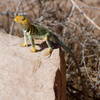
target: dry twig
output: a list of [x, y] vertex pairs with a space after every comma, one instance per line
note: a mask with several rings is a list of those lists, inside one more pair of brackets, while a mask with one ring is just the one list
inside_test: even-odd
[[74, 0], [70, 0], [74, 6], [78, 9], [81, 14], [83, 14], [84, 17], [90, 22], [99, 30], [100, 30], [100, 28], [92, 19], [87, 16], [85, 12], [84, 13], [82, 9], [80, 9], [80, 8]]
[[[19, 3], [14, 14], [14, 16], [16, 16], [19, 10], [20, 6], [21, 5], [23, 0], [19, 0]], [[10, 28], [10, 34], [14, 33], [13, 32], [15, 22], [13, 21]]]

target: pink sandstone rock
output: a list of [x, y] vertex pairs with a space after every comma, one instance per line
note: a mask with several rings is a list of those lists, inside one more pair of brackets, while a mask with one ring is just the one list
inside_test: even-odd
[[55, 49], [50, 57], [46, 56], [45, 56], [42, 54], [46, 51], [45, 50], [35, 53], [30, 52], [30, 47], [20, 47], [19, 45], [22, 41], [23, 40], [19, 38], [14, 36], [11, 36], [1, 32], [0, 35], [0, 100], [65, 100], [64, 85], [65, 87], [63, 80], [64, 74], [60, 72], [61, 62], [59, 53], [59, 49]]

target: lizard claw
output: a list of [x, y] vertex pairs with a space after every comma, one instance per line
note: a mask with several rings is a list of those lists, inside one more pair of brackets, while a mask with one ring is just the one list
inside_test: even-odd
[[19, 45], [22, 47], [27, 47], [29, 45], [25, 43], [23, 43]]
[[34, 47], [32, 47], [31, 49], [31, 53], [32, 51], [33, 53], [37, 51], [38, 50]]
[[47, 56], [51, 54], [53, 50], [51, 48], [47, 48], [47, 49], [44, 55]]

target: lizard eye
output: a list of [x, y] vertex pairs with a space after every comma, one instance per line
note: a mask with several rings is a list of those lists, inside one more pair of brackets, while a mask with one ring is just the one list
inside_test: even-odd
[[21, 17], [23, 18], [20, 20], [24, 21], [25, 19], [25, 17]]

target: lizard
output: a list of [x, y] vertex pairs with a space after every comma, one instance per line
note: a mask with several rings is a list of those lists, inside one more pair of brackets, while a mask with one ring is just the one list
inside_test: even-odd
[[14, 20], [15, 22], [20, 24], [22, 27], [24, 35], [24, 43], [23, 43], [20, 45], [24, 47], [28, 46], [27, 40], [29, 40], [31, 44], [32, 48], [31, 49], [32, 52], [37, 52], [37, 50], [35, 46], [35, 42], [34, 39], [41, 39], [45, 41], [48, 47], [47, 51], [49, 55], [50, 53], [51, 55], [52, 50], [53, 52], [53, 47], [51, 42], [56, 43], [60, 46], [66, 51], [70, 52], [70, 53], [73, 57], [73, 53], [72, 53], [70, 48], [68, 47], [59, 39], [58, 38], [55, 34], [52, 34], [54, 33], [50, 31], [44, 27], [38, 24], [32, 24], [31, 22], [26, 16], [18, 15], [19, 16], [15, 16]]
[[47, 51], [47, 55], [51, 54], [54, 48], [53, 47], [51, 42], [58, 44], [58, 45], [64, 49], [67, 54], [67, 51], [73, 60], [74, 61], [80, 75], [81, 75], [80, 72], [81, 73], [78, 62], [77, 61], [75, 56], [70, 47], [66, 46], [65, 43], [64, 43], [59, 39], [57, 35], [56, 35], [52, 32], [46, 28], [40, 25], [35, 23], [33, 25], [31, 22], [26, 16], [20, 15], [16, 15], [18, 16], [15, 16], [14, 20], [15, 22], [20, 24], [22, 27], [24, 35], [24, 43], [21, 44], [21, 46], [26, 47], [28, 46], [27, 39], [30, 41], [32, 47], [31, 50], [33, 52], [37, 52], [37, 49], [36, 49], [34, 40], [36, 39], [40, 39], [45, 40], [46, 43], [48, 47]]

